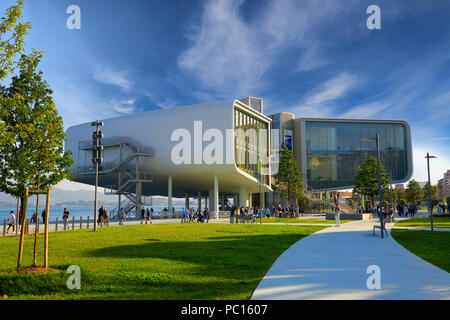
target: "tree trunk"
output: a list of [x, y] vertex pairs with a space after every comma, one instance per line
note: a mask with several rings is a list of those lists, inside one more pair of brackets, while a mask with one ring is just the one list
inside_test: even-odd
[[38, 177], [37, 189], [37, 193], [36, 210], [35, 230], [34, 240], [33, 255], [33, 266], [37, 266], [37, 248], [38, 228], [37, 221], [39, 214], [39, 198], [40, 178], [40, 173]]

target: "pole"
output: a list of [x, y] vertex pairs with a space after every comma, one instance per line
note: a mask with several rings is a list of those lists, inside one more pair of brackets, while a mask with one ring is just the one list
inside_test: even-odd
[[[97, 196], [98, 182], [98, 161], [96, 161], [96, 175], [95, 192], [95, 196], [94, 213], [94, 231], [97, 231], [97, 214], [98, 200]], [[98, 133], [98, 128], [97, 131]]]
[[48, 267], [48, 242], [49, 222], [49, 213], [50, 193], [50, 188], [47, 189], [46, 202], [46, 213], [44, 219], [45, 217], [45, 226], [44, 245], [44, 267], [46, 271]]
[[21, 232], [20, 236], [19, 245], [18, 262], [17, 266], [17, 270], [19, 270], [21, 265], [22, 259], [23, 247], [25, 231], [25, 225], [27, 206], [27, 202], [29, 189], [27, 188], [26, 188], [24, 201], [23, 202], [22, 222]]
[[382, 195], [380, 167], [380, 161], [379, 142], [379, 135], [377, 132], [376, 137], [377, 159], [378, 182], [379, 188], [379, 209], [380, 222], [381, 238], [384, 238], [383, 217], [382, 210]]
[[429, 203], [429, 212], [431, 224], [431, 231], [433, 231], [433, 225], [432, 208], [432, 203], [431, 190], [430, 167], [429, 162], [430, 156], [428, 152], [427, 155], [427, 161], [428, 179], [428, 183]]
[[16, 236], [18, 235], [19, 219], [20, 202], [20, 197], [17, 197], [17, 201], [16, 218]]

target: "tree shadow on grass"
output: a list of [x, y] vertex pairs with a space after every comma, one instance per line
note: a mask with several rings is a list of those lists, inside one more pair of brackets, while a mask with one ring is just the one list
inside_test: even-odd
[[228, 236], [211, 237], [206, 241], [156, 241], [147, 238], [148, 243], [132, 245], [111, 246], [98, 249], [89, 249], [84, 253], [91, 257], [108, 257], [118, 259], [131, 259], [135, 258], [144, 259], [149, 258], [175, 260], [184, 263], [196, 264], [195, 274], [222, 278], [239, 279], [244, 274], [253, 274], [264, 275], [279, 255], [297, 241], [301, 239], [304, 235], [297, 233], [286, 233], [275, 235], [262, 235]]
[[[127, 287], [137, 286], [135, 290], [126, 290], [132, 292], [148, 291], [152, 299], [220, 299], [228, 297], [242, 297], [249, 298], [263, 277], [278, 257], [293, 244], [305, 236], [307, 234], [295, 233], [286, 233], [274, 235], [238, 235], [210, 237], [205, 241], [153, 241], [156, 239], [143, 239], [148, 242], [134, 245], [120, 245], [88, 250], [83, 253], [93, 258], [136, 259], [160, 259], [173, 261], [173, 265], [176, 269], [179, 261], [179, 271], [168, 271], [151, 265], [152, 261], [141, 261], [138, 263], [149, 264], [149, 272], [135, 274], [130, 270], [124, 274], [120, 272], [114, 275], [114, 282], [118, 282]], [[156, 281], [152, 280], [156, 274], [161, 280]], [[137, 300], [146, 297], [136, 296]], [[167, 275], [167, 279], [163, 278]]]

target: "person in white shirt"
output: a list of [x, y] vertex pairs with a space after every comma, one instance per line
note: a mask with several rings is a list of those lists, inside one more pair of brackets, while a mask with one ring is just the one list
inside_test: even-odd
[[8, 225], [7, 234], [12, 226], [12, 230], [14, 233], [15, 229], [15, 220], [14, 211], [11, 211], [9, 216], [8, 217]]

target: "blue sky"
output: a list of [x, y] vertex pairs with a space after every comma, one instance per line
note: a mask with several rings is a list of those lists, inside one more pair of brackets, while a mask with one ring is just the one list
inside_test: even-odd
[[[266, 114], [282, 111], [291, 112], [298, 117], [330, 117], [396, 119], [408, 120], [412, 127], [414, 158], [414, 179], [426, 181], [426, 151], [440, 157], [433, 161], [432, 179], [435, 183], [450, 166], [450, 1], [391, 0], [387, 1], [342, 0], [338, 1], [324, 0], [240, 0], [236, 1], [214, 0], [153, 1], [139, 0], [28, 0], [24, 18], [32, 22], [33, 27], [26, 39], [27, 47], [41, 50], [46, 54], [40, 68], [54, 91], [55, 101], [67, 127], [94, 119], [163, 108], [252, 96], [263, 97]], [[381, 30], [370, 30], [366, 27], [367, 7], [373, 3], [381, 7]], [[66, 29], [66, 7], [74, 4], [81, 8], [81, 30]], [[15, 1], [2, 0], [0, 7], [1, 13]]]

